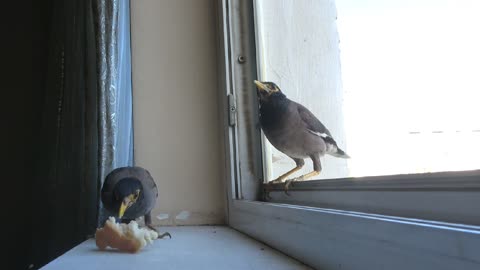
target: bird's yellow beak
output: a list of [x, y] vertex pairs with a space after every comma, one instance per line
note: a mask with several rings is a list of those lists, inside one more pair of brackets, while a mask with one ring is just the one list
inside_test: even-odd
[[262, 91], [266, 91], [268, 94], [270, 91], [270, 89], [265, 85], [259, 81], [255, 80], [254, 81], [254, 82], [258, 89]]
[[121, 206], [120, 204], [119, 214], [119, 218], [122, 218], [126, 210], [136, 202], [139, 196], [140, 192], [140, 190], [138, 190], [133, 194], [131, 194], [123, 199]]
[[128, 207], [128, 203], [127, 203], [124, 201], [123, 201], [120, 207], [119, 211], [119, 215], [118, 215], [120, 219], [122, 218], [125, 212]]

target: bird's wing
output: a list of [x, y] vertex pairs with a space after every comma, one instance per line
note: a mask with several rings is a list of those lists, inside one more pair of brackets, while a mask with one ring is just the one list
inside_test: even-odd
[[153, 198], [157, 198], [158, 196], [158, 191], [157, 186], [154, 180], [149, 171], [140, 167], [133, 167], [136, 171], [136, 173], [138, 176], [143, 185], [144, 189], [150, 190]]
[[302, 105], [297, 103], [297, 107], [299, 115], [302, 120], [306, 125], [309, 132], [315, 135], [323, 138], [326, 143], [328, 143], [332, 144], [336, 146], [337, 145], [330, 132], [316, 117], [316, 116], [305, 107]]
[[143, 204], [145, 208], [141, 210], [143, 210], [147, 213], [151, 211], [154, 207], [158, 196], [158, 191], [157, 186], [154, 180], [149, 171], [143, 168], [139, 167], [133, 167], [132, 169], [135, 175], [141, 182], [143, 186], [144, 194], [144, 200]]

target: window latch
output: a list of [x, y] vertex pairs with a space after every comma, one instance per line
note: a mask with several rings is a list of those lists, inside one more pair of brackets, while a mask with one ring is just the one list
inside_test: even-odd
[[235, 126], [236, 124], [236, 115], [237, 111], [236, 102], [233, 94], [229, 94], [228, 97], [228, 106], [229, 124], [231, 126]]

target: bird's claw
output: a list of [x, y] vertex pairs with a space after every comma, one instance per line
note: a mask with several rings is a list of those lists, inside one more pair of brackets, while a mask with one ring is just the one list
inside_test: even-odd
[[162, 234], [159, 233], [158, 230], [151, 225], [147, 225], [148, 228], [156, 232], [157, 232], [158, 236], [159, 235], [157, 238], [157, 239], [161, 239], [167, 236], [171, 239], [172, 238], [170, 234], [171, 233], [166, 232]]
[[264, 200], [267, 200], [272, 199], [269, 194], [271, 189], [271, 185], [274, 184], [282, 183], [283, 181], [283, 179], [281, 178], [277, 178], [277, 179], [269, 181], [268, 182], [265, 186], [264, 184]]
[[288, 193], [290, 186], [293, 186], [294, 182], [298, 181], [302, 181], [304, 179], [301, 177], [296, 177], [298, 178], [294, 178], [286, 180], [285, 183], [284, 191], [286, 195], [290, 196], [290, 194]]
[[292, 184], [294, 181], [294, 179], [290, 179], [285, 181], [284, 191], [285, 195], [290, 196], [290, 194], [288, 193], [290, 185], [292, 185]]
[[283, 181], [285, 180], [281, 178], [274, 179], [276, 180], [269, 181], [267, 185], [264, 190], [265, 194], [265, 196], [267, 199], [271, 199], [271, 197], [269, 195], [270, 188], [268, 186], [272, 184], [283, 183], [285, 184], [284, 189], [284, 193], [288, 196], [290, 196], [290, 194], [288, 193], [290, 186], [293, 186], [294, 182], [300, 180], [304, 180], [300, 177], [296, 177], [298, 178], [294, 178]]
[[159, 235], [157, 239], [161, 239], [167, 236], [171, 239], [172, 238], [170, 234], [171, 233], [166, 232], [164, 233], [160, 235]]

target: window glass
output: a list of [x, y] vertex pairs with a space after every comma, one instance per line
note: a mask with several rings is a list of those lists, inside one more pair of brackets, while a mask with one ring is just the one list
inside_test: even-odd
[[[321, 158], [322, 172], [316, 179], [480, 169], [480, 15], [480, 1], [470, 0], [339, 0], [335, 1], [319, 0], [256, 0], [256, 26], [260, 80], [275, 82], [290, 99], [306, 106], [330, 131], [339, 146], [349, 154], [351, 159], [341, 159], [327, 155]], [[296, 166], [294, 161], [267, 143], [265, 147], [265, 163], [268, 179], [272, 180]], [[306, 166], [294, 176], [307, 173], [313, 170], [311, 159], [305, 159]]]

